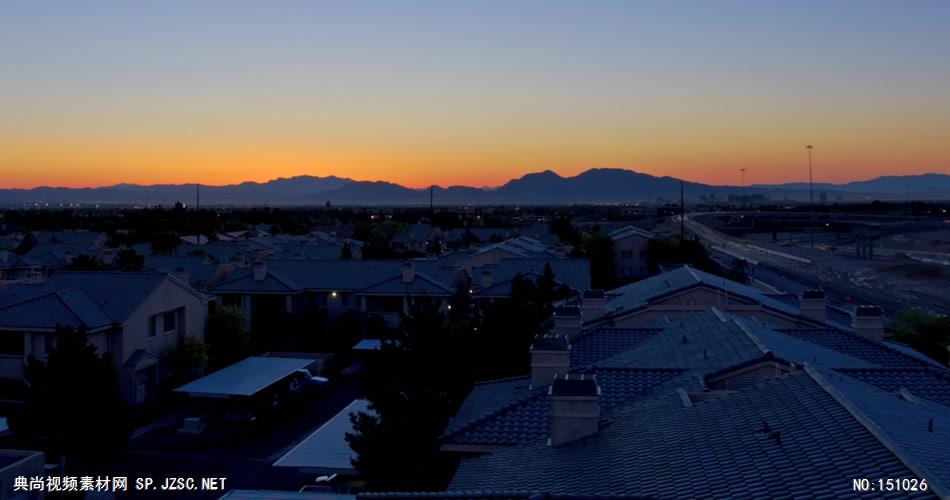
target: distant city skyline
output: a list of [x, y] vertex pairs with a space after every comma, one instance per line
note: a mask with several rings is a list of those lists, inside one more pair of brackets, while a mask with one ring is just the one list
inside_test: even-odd
[[950, 57], [950, 3], [942, 1], [664, 2], [605, 1], [571, 2], [529, 0], [522, 2], [202, 2], [125, 3], [97, 1], [74, 5], [41, 1], [0, 3], [0, 188], [180, 183], [219, 185], [305, 175], [389, 181], [412, 187], [439, 185], [496, 186], [527, 173], [550, 169], [567, 177], [595, 167], [612, 167], [718, 185], [748, 184], [808, 182], [806, 144], [814, 144], [815, 183], [839, 183], [888, 175], [950, 173]]

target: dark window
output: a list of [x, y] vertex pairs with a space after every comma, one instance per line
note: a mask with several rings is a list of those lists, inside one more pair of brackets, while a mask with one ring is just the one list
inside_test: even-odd
[[176, 330], [177, 326], [177, 311], [171, 311], [163, 313], [163, 332], [167, 333]]
[[4, 333], [0, 333], [0, 354], [7, 355], [17, 355], [22, 356], [24, 353], [24, 334], [18, 333], [2, 332]]

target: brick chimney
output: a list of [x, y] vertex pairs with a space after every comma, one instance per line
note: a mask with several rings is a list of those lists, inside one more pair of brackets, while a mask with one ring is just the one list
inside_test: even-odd
[[576, 376], [567, 375], [555, 379], [549, 390], [550, 412], [550, 432], [549, 445], [554, 446], [563, 445], [594, 434], [599, 430], [600, 408], [599, 401], [600, 389], [594, 377], [582, 375]]
[[254, 281], [261, 281], [265, 279], [267, 275], [267, 266], [265, 262], [261, 261], [256, 261], [253, 265]]
[[491, 287], [494, 283], [492, 271], [487, 269], [482, 271], [481, 276], [480, 286], [483, 288], [487, 288]]
[[606, 312], [605, 296], [603, 290], [588, 290], [584, 292], [582, 299], [582, 315], [583, 321], [590, 322], [603, 317]]
[[859, 306], [855, 309], [852, 321], [852, 326], [855, 333], [864, 338], [878, 342], [884, 341], [884, 319], [883, 310], [878, 306]]
[[802, 317], [815, 321], [823, 323], [826, 321], [826, 296], [823, 290], [810, 289], [802, 291], [800, 298], [800, 313]]
[[582, 320], [581, 308], [576, 306], [560, 306], [555, 309], [553, 333], [559, 335], [565, 336], [569, 341], [579, 336], [581, 332]]
[[403, 263], [402, 270], [402, 283], [410, 283], [414, 281], [415, 275], [415, 268], [414, 263], [408, 261]]
[[530, 349], [531, 359], [531, 388], [545, 387], [551, 384], [556, 377], [562, 377], [567, 375], [570, 369], [570, 346], [566, 337], [552, 334], [547, 334], [536, 338]]

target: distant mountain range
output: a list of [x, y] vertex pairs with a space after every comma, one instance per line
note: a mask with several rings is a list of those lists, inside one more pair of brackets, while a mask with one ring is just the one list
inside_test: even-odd
[[[435, 204], [543, 204], [644, 202], [650, 200], [679, 200], [681, 181], [671, 177], [659, 177], [624, 169], [596, 168], [571, 177], [564, 177], [549, 171], [528, 174], [494, 188], [479, 188], [462, 186], [432, 187], [431, 195]], [[201, 205], [317, 205], [326, 203], [352, 205], [425, 205], [429, 203], [430, 188], [418, 189], [381, 181], [360, 181], [338, 177], [299, 176], [277, 179], [263, 183], [250, 182], [223, 186], [200, 186]], [[111, 186], [92, 188], [41, 187], [30, 189], [0, 189], [0, 204], [10, 206], [29, 204], [80, 204], [171, 205], [178, 201], [194, 204], [200, 189], [194, 184], [176, 185], [150, 185], [118, 184]], [[841, 184], [815, 184], [816, 199], [823, 194], [827, 201], [873, 199], [889, 200], [922, 199], [950, 199], [950, 175], [931, 173], [922, 175], [890, 176]], [[806, 201], [809, 195], [807, 182], [772, 185], [755, 185], [747, 187], [711, 185], [684, 181], [683, 189], [688, 199], [694, 201], [710, 196], [722, 200], [737, 194], [762, 195], [774, 200]]]

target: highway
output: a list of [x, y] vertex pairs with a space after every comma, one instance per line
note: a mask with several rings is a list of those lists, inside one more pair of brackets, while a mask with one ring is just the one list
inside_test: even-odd
[[[889, 317], [898, 311], [913, 307], [923, 307], [939, 313], [950, 313], [950, 305], [939, 298], [926, 295], [914, 290], [883, 289], [870, 286], [872, 280], [863, 279], [841, 266], [831, 266], [800, 255], [790, 253], [784, 249], [780, 250], [727, 235], [698, 222], [688, 214], [684, 220], [684, 225], [703, 242], [722, 258], [747, 260], [755, 278], [789, 293], [796, 293], [805, 288], [823, 288], [833, 303], [867, 304], [880, 305]], [[679, 216], [674, 216], [675, 221], [679, 224]]]

